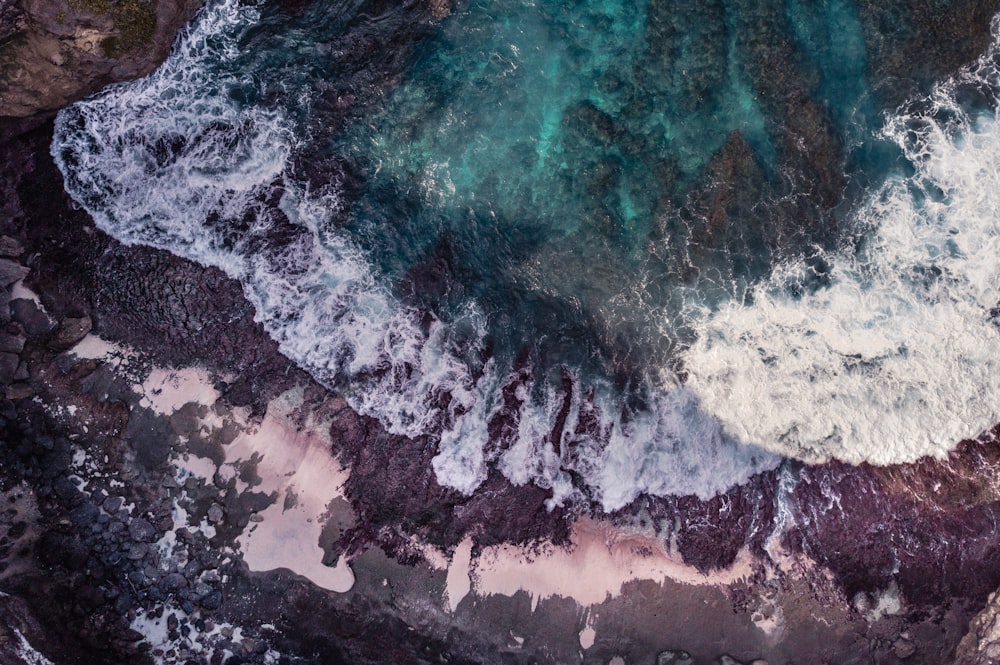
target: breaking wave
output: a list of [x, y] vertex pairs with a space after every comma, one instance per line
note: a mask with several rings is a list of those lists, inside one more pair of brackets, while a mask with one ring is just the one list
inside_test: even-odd
[[[515, 484], [531, 482], [552, 490], [551, 506], [582, 496], [614, 511], [642, 493], [711, 496], [778, 464], [782, 456], [888, 463], [941, 452], [996, 422], [1000, 356], [996, 336], [998, 220], [1000, 212], [1000, 124], [995, 115], [974, 114], [956, 100], [972, 91], [993, 110], [999, 84], [995, 48], [971, 69], [890, 119], [884, 133], [899, 144], [915, 172], [888, 182], [860, 212], [857, 238], [827, 259], [832, 268], [819, 288], [803, 288], [805, 267], [789, 263], [779, 268], [742, 303], [731, 303], [692, 322], [698, 337], [681, 356], [688, 381], [645, 386], [640, 400], [626, 398], [612, 383], [565, 368], [563, 385], [544, 377], [551, 368], [509, 367], [489, 354], [489, 314], [471, 299], [445, 321], [401, 301], [339, 220], [348, 204], [337, 178], [318, 188], [296, 176], [295, 157], [309, 137], [280, 104], [250, 103], [265, 97], [262, 85], [240, 69], [241, 41], [261, 17], [259, 7], [237, 0], [225, 0], [208, 6], [181, 37], [167, 63], [146, 79], [111, 88], [58, 114], [52, 152], [71, 196], [88, 210], [100, 228], [124, 243], [149, 245], [222, 270], [241, 282], [259, 320], [287, 356], [395, 434], [430, 437], [439, 450], [432, 463], [440, 484], [471, 494], [495, 467]], [[296, 117], [308, 115], [309, 97], [295, 97]]]
[[897, 463], [948, 452], [959, 440], [977, 436], [1000, 420], [1000, 341], [997, 316], [1000, 297], [1000, 123], [996, 113], [1000, 83], [1000, 48], [997, 44], [998, 22], [994, 19], [994, 46], [974, 64], [935, 88], [929, 97], [910, 103], [888, 118], [883, 134], [899, 146], [913, 172], [888, 181], [857, 214], [860, 236], [826, 258], [822, 287], [803, 290], [802, 285], [817, 276], [804, 264], [787, 263], [774, 271], [770, 279], [756, 287], [747, 303], [731, 303], [696, 324], [697, 340], [684, 355], [690, 386], [733, 435], [781, 454], [815, 462], [836, 458], [850, 462]]
[[[628, 409], [607, 385], [572, 390], [570, 399], [553, 385], [539, 391], [517, 371], [480, 361], [486, 334], [484, 316], [473, 303], [446, 323], [400, 303], [376, 277], [368, 259], [333, 221], [343, 202], [336, 182], [316, 192], [292, 176], [290, 163], [297, 146], [295, 126], [280, 111], [239, 104], [248, 82], [235, 72], [241, 36], [260, 17], [258, 8], [231, 0], [208, 7], [181, 37], [168, 61], [147, 79], [113, 87], [58, 114], [52, 151], [71, 195], [88, 210], [100, 228], [124, 243], [154, 246], [221, 270], [241, 281], [261, 323], [286, 354], [324, 384], [343, 390], [356, 411], [378, 418], [390, 432], [409, 436], [432, 435], [440, 450], [432, 463], [440, 483], [471, 494], [495, 464], [514, 483], [534, 482], [553, 491], [553, 506], [581, 491], [571, 478], [578, 473], [587, 492], [609, 510], [624, 506], [641, 492], [711, 496], [777, 463], [777, 457], [728, 437], [685, 388], [654, 394], [651, 408]], [[516, 431], [497, 445], [489, 445], [503, 427]], [[552, 436], [558, 420], [562, 424], [558, 442]], [[514, 392], [512, 411], [504, 392]]]

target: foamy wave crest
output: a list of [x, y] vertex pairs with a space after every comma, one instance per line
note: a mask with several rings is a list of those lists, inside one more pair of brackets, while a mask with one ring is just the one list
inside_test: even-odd
[[[100, 228], [123, 242], [157, 247], [220, 269], [240, 280], [263, 325], [285, 354], [326, 385], [343, 390], [355, 410], [377, 418], [394, 434], [430, 436], [439, 448], [432, 465], [441, 484], [471, 494], [495, 467], [517, 484], [532, 482], [552, 490], [552, 506], [585, 492], [609, 510], [621, 507], [641, 493], [713, 495], [777, 463], [778, 457], [728, 438], [687, 389], [676, 388], [654, 394], [645, 408], [631, 409], [609, 389], [592, 387], [584, 399], [578, 379], [569, 399], [557, 386], [518, 385], [508, 405], [504, 393], [518, 375], [481, 359], [487, 321], [473, 302], [445, 324], [401, 304], [372, 270], [370, 261], [332, 220], [343, 204], [335, 184], [316, 192], [292, 178], [290, 164], [301, 138], [282, 110], [240, 104], [255, 81], [239, 73], [240, 40], [259, 17], [256, 7], [236, 0], [210, 5], [181, 37], [168, 61], [147, 79], [115, 87], [59, 113], [52, 150], [70, 194], [88, 210]], [[263, 88], [249, 91], [262, 98]], [[307, 94], [295, 103], [308, 104]]]
[[346, 238], [331, 230], [330, 218], [340, 205], [335, 187], [311, 193], [288, 176], [289, 159], [295, 148], [293, 128], [278, 111], [241, 106], [232, 91], [245, 89], [249, 83], [231, 71], [242, 33], [258, 19], [257, 8], [233, 0], [210, 6], [180, 40], [168, 61], [148, 79], [111, 88], [97, 97], [64, 110], [57, 118], [53, 155], [66, 180], [67, 191], [91, 213], [99, 227], [123, 242], [158, 247], [204, 264], [216, 266], [242, 282], [260, 320], [286, 353], [328, 385], [350, 384], [353, 404], [360, 412], [380, 417], [392, 432], [414, 436], [452, 423], [460, 412], [471, 408], [473, 380], [457, 354], [457, 344], [476, 346], [482, 333], [473, 310], [463, 323], [473, 331], [457, 341], [452, 333], [457, 327], [433, 322], [428, 333], [421, 328], [418, 313], [400, 306], [375, 279], [365, 257]]
[[753, 292], [752, 305], [732, 304], [697, 324], [698, 340], [683, 356], [690, 386], [733, 435], [783, 454], [814, 462], [830, 459], [883, 464], [911, 461], [925, 455], [943, 455], [962, 439], [976, 436], [1000, 420], [1000, 343], [996, 310], [1000, 296], [1000, 130], [996, 93], [1000, 88], [998, 23], [994, 20], [994, 46], [976, 64], [936, 88], [930, 97], [907, 106], [889, 119], [884, 133], [901, 147], [916, 173], [889, 181], [860, 212], [859, 224], [870, 229], [861, 242], [827, 258], [834, 267], [827, 286], [801, 294], [803, 266], [784, 265]]

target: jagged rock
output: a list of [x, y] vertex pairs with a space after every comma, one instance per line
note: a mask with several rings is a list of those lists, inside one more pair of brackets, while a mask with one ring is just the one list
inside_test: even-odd
[[685, 651], [681, 650], [660, 652], [657, 656], [656, 665], [693, 665], [693, 661], [690, 655]]
[[200, 600], [200, 605], [206, 609], [211, 610], [217, 609], [221, 606], [222, 600], [222, 593], [217, 590], [208, 594]]
[[58, 331], [49, 343], [50, 348], [57, 350], [65, 350], [71, 348], [91, 331], [92, 327], [92, 322], [89, 316], [84, 316], [77, 318], [66, 318], [62, 320]]
[[124, 501], [123, 497], [117, 496], [110, 496], [104, 500], [102, 507], [108, 514], [113, 515], [124, 505]]
[[718, 665], [743, 665], [743, 663], [728, 655], [722, 655], [717, 661]]
[[27, 276], [30, 271], [27, 267], [23, 266], [16, 262], [6, 258], [0, 258], [0, 287], [6, 288]]
[[135, 518], [130, 521], [128, 528], [129, 534], [134, 541], [149, 542], [155, 539], [156, 533], [156, 529], [150, 522], [143, 518]]
[[970, 623], [968, 632], [957, 647], [955, 655], [955, 665], [992, 665], [1000, 661], [1000, 591], [996, 591], [989, 596], [985, 607]]
[[169, 573], [164, 580], [164, 584], [167, 589], [172, 591], [184, 588], [188, 586], [187, 579], [179, 573]]

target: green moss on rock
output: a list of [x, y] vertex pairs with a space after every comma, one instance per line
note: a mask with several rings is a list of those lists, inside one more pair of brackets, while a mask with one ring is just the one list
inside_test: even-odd
[[116, 35], [103, 40], [102, 47], [106, 55], [113, 57], [132, 51], [141, 46], [150, 43], [155, 33], [157, 17], [154, 0], [68, 0], [69, 6], [78, 11], [85, 11], [96, 15], [111, 17]]

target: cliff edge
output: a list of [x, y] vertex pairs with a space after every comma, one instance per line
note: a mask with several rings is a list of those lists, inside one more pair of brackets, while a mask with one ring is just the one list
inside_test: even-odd
[[28, 117], [55, 111], [111, 83], [140, 77], [150, 72], [166, 58], [177, 31], [190, 20], [203, 2], [196, 0], [0, 0], [0, 117]]

